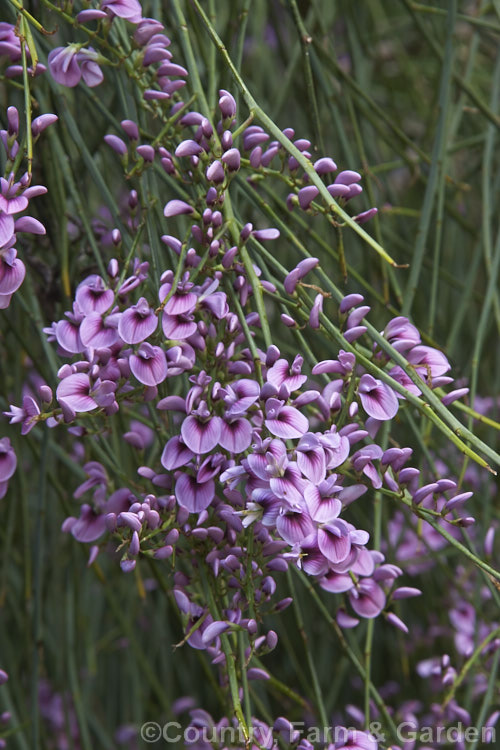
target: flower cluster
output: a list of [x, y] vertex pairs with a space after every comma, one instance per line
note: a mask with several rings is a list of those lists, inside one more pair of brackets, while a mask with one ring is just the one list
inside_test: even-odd
[[[374, 343], [367, 320], [370, 309], [362, 295], [353, 292], [335, 300], [321, 285], [321, 262], [307, 254], [292, 268], [265, 265], [275, 260], [266, 243], [282, 244], [276, 226], [257, 226], [232, 209], [232, 185], [257, 192], [259, 178], [280, 179], [286, 186], [285, 210], [324, 215], [338, 228], [306, 169], [257, 123], [238, 125], [236, 99], [222, 88], [212, 120], [180, 99], [188, 72], [173, 60], [162, 23], [143, 16], [138, 0], [102, 0], [98, 8], [86, 8], [77, 15], [77, 25], [97, 21], [96, 39], [123, 21], [134, 25], [129, 59], [120, 59], [124, 70], [139, 83], [144, 111], [168, 122], [158, 135], [131, 118], [120, 121], [121, 132], [105, 135], [104, 159], [120, 158], [128, 183], [119, 230], [104, 209], [91, 225], [102, 252], [100, 271], [87, 272], [75, 288], [70, 309], [43, 330], [61, 359], [56, 384], [40, 380], [3, 414], [26, 435], [37, 426], [71, 435], [73, 456], [87, 476], [72, 495], [82, 505], [63, 522], [63, 531], [89, 547], [89, 566], [112, 548], [124, 573], [135, 571], [142, 561], [155, 561], [169, 573], [169, 592], [181, 622], [184, 643], [206, 654], [218, 670], [220, 686], [230, 691], [239, 727], [234, 682], [270, 681], [259, 659], [275, 649], [279, 638], [266, 619], [285, 610], [294, 600], [279, 595], [280, 574], [289, 573], [332, 595], [331, 622], [339, 634], [379, 615], [404, 634], [409, 629], [399, 614], [399, 602], [421, 595], [420, 587], [399, 584], [400, 577], [426, 571], [426, 552], [458, 539], [475, 520], [463, 510], [472, 494], [439, 463], [433, 474], [410, 465], [414, 451], [398, 438], [399, 423], [430, 387], [445, 406], [469, 393], [467, 388], [454, 387], [446, 354], [422, 342], [419, 331], [405, 316], [392, 317]], [[18, 232], [45, 233], [40, 221], [22, 214], [47, 188], [31, 185], [31, 171], [17, 178], [20, 146], [18, 112], [12, 106], [7, 111], [8, 129], [0, 131], [7, 158], [7, 172], [0, 180], [0, 308], [6, 308], [25, 277], [25, 267], [15, 248]], [[89, 45], [76, 43], [50, 51], [47, 64], [54, 81], [68, 87], [101, 85], [109, 59]], [[339, 172], [332, 157], [312, 158], [311, 142], [285, 127], [282, 134], [290, 139], [343, 212], [362, 191], [360, 173], [347, 168]], [[493, 638], [486, 659], [499, 645], [490, 627], [477, 620], [469, 603], [458, 596], [451, 611], [457, 653], [468, 658], [478, 635]], [[301, 750], [314, 748], [283, 715], [274, 722], [251, 719], [258, 731], [252, 747], [278, 748], [280, 741]], [[141, 237], [148, 210], [139, 179], [155, 169], [168, 187], [161, 196], [165, 229]], [[67, 729], [60, 725], [60, 697], [43, 683], [40, 698], [42, 713], [64, 743], [67, 732], [77, 744], [79, 731], [71, 708]], [[365, 527], [372, 496], [396, 505], [380, 545]], [[447, 655], [420, 663], [420, 675], [453, 687], [458, 674]], [[343, 739], [324, 745], [330, 750], [377, 750], [378, 742], [367, 731], [345, 730]], [[8, 437], [0, 439], [0, 498], [5, 495], [18, 461]], [[338, 345], [319, 357], [317, 346], [289, 356], [289, 340], [301, 343], [303, 330], [316, 342], [330, 328]], [[131, 463], [119, 468], [99, 447], [112, 435], [121, 434]], [[0, 24], [0, 53], [16, 64], [20, 58], [20, 40], [8, 24]], [[220, 730], [233, 726], [227, 716], [218, 722], [190, 702], [190, 727]], [[433, 720], [463, 718], [464, 710], [451, 697]], [[379, 706], [350, 707], [350, 715], [365, 728], [367, 709], [377, 719]], [[46, 113], [32, 121], [35, 140], [58, 117]], [[237, 676], [230, 647], [236, 640], [243, 644]], [[360, 225], [376, 215], [376, 207], [352, 216]], [[416, 705], [399, 707], [402, 718], [419, 713]], [[217, 740], [190, 745], [205, 750]]]
[[[23, 282], [26, 270], [23, 261], [17, 257], [16, 243], [18, 233], [45, 234], [45, 227], [35, 218], [25, 215], [16, 217], [27, 209], [31, 199], [45, 194], [48, 190], [42, 185], [31, 185], [31, 174], [26, 172], [17, 180], [14, 172], [7, 171], [7, 177], [0, 177], [0, 310], [9, 306], [13, 293], [17, 291]], [[7, 158], [7, 170], [13, 166], [19, 150], [19, 115], [16, 107], [9, 107], [7, 111], [8, 130], [0, 130], [0, 138], [4, 146]], [[42, 131], [58, 119], [55, 115], [47, 114], [37, 117], [32, 123], [32, 133], [36, 140]]]

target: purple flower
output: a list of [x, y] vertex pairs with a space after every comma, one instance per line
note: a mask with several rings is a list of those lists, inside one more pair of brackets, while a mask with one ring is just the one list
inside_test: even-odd
[[24, 279], [26, 271], [24, 263], [16, 257], [16, 250], [12, 247], [11, 250], [4, 253], [0, 252], [0, 296], [10, 296], [20, 287]]
[[48, 113], [39, 116], [35, 118], [32, 122], [32, 133], [35, 138], [39, 136], [46, 128], [53, 124], [59, 119], [56, 114]]
[[58, 386], [56, 392], [56, 399], [60, 404], [63, 402], [71, 409], [75, 412], [86, 412], [97, 408], [98, 404], [90, 395], [91, 390], [90, 377], [85, 373], [76, 373], [64, 378]]
[[112, 19], [115, 16], [122, 18], [134, 24], [138, 24], [142, 20], [142, 10], [140, 2], [137, 0], [101, 0], [101, 9], [107, 12]]
[[227, 386], [221, 392], [224, 401], [226, 405], [225, 417], [229, 417], [243, 415], [258, 399], [260, 392], [260, 388], [257, 382], [246, 378], [242, 378]]
[[412, 348], [420, 343], [420, 335], [417, 329], [404, 317], [400, 316], [391, 320], [384, 329], [384, 336], [398, 352], [402, 352]]
[[284, 383], [290, 393], [300, 388], [307, 381], [307, 376], [301, 374], [301, 370], [303, 363], [303, 356], [297, 354], [291, 367], [286, 359], [278, 359], [267, 372], [267, 381], [274, 385], [278, 391]]
[[49, 70], [53, 78], [62, 85], [69, 87], [74, 87], [79, 83], [82, 78], [89, 87], [94, 87], [100, 84], [103, 79], [103, 74], [97, 63], [98, 58], [98, 54], [92, 47], [79, 49], [79, 45], [70, 45], [66, 47], [59, 47], [52, 50], [48, 55]]
[[195, 454], [184, 444], [179, 436], [173, 436], [166, 444], [162, 453], [161, 462], [165, 469], [171, 471], [185, 465], [191, 461]]
[[211, 451], [219, 443], [222, 427], [222, 421], [220, 417], [211, 415], [203, 401], [197, 410], [193, 412], [190, 416], [186, 417], [181, 428], [181, 435], [186, 446], [197, 455], [202, 455]]
[[385, 605], [385, 594], [379, 585], [373, 579], [369, 578], [363, 580], [354, 588], [349, 591], [349, 597], [352, 608], [359, 616], [366, 618], [373, 618], [379, 615]]
[[229, 452], [234, 454], [244, 452], [250, 446], [252, 439], [252, 426], [247, 419], [240, 417], [241, 418], [225, 419], [222, 422], [219, 440], [220, 446]]
[[414, 347], [407, 355], [408, 362], [416, 366], [417, 371], [423, 379], [427, 379], [429, 373], [431, 378], [435, 378], [444, 374], [450, 369], [450, 365], [445, 355], [436, 349], [428, 346], [419, 345]]
[[306, 508], [295, 508], [286, 510], [279, 515], [276, 522], [276, 527], [278, 532], [283, 539], [291, 545], [300, 542], [315, 532], [315, 526]]
[[302, 436], [296, 449], [297, 453], [297, 464], [304, 476], [316, 485], [325, 479], [326, 471], [326, 464], [325, 453], [321, 445], [319, 437], [312, 433], [307, 433]]
[[289, 294], [293, 294], [294, 291], [299, 280], [303, 278], [306, 274], [318, 265], [319, 261], [317, 258], [306, 258], [298, 263], [298, 265], [285, 277], [284, 284], [285, 291]]
[[176, 499], [180, 506], [193, 513], [200, 513], [208, 507], [214, 498], [215, 492], [215, 485], [213, 480], [211, 479], [203, 483], [199, 483], [196, 478], [186, 474], [181, 474], [176, 481], [175, 491]]
[[4, 497], [7, 491], [9, 481], [16, 469], [17, 465], [17, 458], [13, 448], [12, 447], [9, 438], [5, 437], [0, 439], [0, 499]]
[[89, 277], [79, 284], [76, 291], [75, 300], [76, 303], [85, 316], [92, 312], [105, 313], [111, 306], [114, 300], [114, 293], [111, 289], [107, 288], [102, 278], [98, 275], [94, 275]]
[[104, 317], [98, 312], [90, 312], [82, 321], [79, 331], [81, 340], [85, 347], [102, 348], [108, 348], [113, 346], [118, 340], [118, 335], [117, 328], [120, 315], [117, 313]]
[[164, 26], [158, 21], [152, 18], [143, 18], [138, 24], [137, 28], [134, 33], [134, 39], [139, 45], [143, 46], [148, 43], [155, 34], [159, 34], [164, 30]]
[[323, 310], [323, 299], [324, 299], [322, 294], [317, 294], [312, 308], [310, 313], [309, 320], [309, 325], [314, 329], [319, 329], [320, 326], [319, 317]]
[[140, 346], [136, 354], [131, 355], [129, 360], [131, 372], [136, 378], [140, 382], [148, 386], [155, 386], [164, 381], [167, 376], [167, 362], [165, 353], [160, 347], [144, 342]]
[[307, 418], [295, 408], [289, 406], [285, 406], [283, 401], [273, 398], [269, 398], [266, 403], [266, 416], [265, 425], [272, 434], [278, 437], [285, 439], [299, 438], [307, 432], [309, 424]]
[[12, 246], [15, 239], [14, 233], [15, 231], [15, 222], [13, 217], [7, 213], [1, 212], [0, 215], [0, 249], [4, 250]]
[[318, 174], [323, 175], [337, 170], [337, 166], [331, 158], [327, 157], [324, 157], [319, 159], [315, 162], [313, 166], [315, 170]]
[[318, 546], [324, 556], [332, 563], [340, 563], [347, 559], [351, 550], [351, 542], [348, 525], [342, 520], [335, 520], [319, 529], [318, 530]]
[[16, 469], [17, 463], [16, 455], [11, 445], [9, 438], [5, 437], [0, 439], [0, 482], [4, 482], [12, 477]]
[[63, 530], [71, 533], [74, 538], [83, 543], [88, 543], [97, 540], [106, 530], [106, 516], [103, 514], [97, 514], [89, 505], [85, 504], [81, 506], [80, 515], [78, 519], [74, 518], [66, 519]]
[[367, 414], [377, 420], [383, 421], [392, 419], [396, 414], [398, 410], [398, 400], [394, 392], [390, 388], [380, 381], [368, 374], [364, 374], [360, 379], [358, 387], [358, 394], [362, 405]]
[[298, 560], [298, 564], [308, 575], [321, 576], [327, 572], [329, 564], [328, 560], [324, 556], [319, 549], [317, 542], [317, 533], [314, 532], [301, 541], [299, 546], [300, 550], [300, 555]]
[[164, 208], [164, 214], [167, 218], [179, 215], [186, 214], [190, 214], [194, 212], [193, 207], [187, 203], [178, 199], [173, 199], [166, 204]]
[[156, 330], [157, 326], [157, 317], [145, 298], [141, 297], [137, 303], [122, 313], [118, 325], [118, 332], [123, 341], [129, 344], [136, 344], [142, 342]]
[[[329, 477], [326, 481], [320, 482], [317, 486], [313, 484], [308, 484], [304, 493], [305, 501], [309, 512], [311, 516], [316, 523], [328, 524], [340, 515], [342, 504], [340, 500], [332, 495], [340, 490], [341, 486], [335, 486]], [[332, 475], [334, 479], [336, 475]]]
[[[378, 742], [372, 735], [362, 731], [354, 729], [345, 729], [345, 737], [335, 743], [335, 750], [377, 750], [378, 746]], [[339, 727], [336, 727], [336, 733], [339, 734]]]
[[331, 430], [320, 435], [320, 441], [325, 451], [327, 466], [328, 469], [334, 469], [342, 465], [349, 455], [350, 449], [350, 443], [348, 437], [342, 434], [337, 433], [334, 425]]
[[236, 103], [234, 98], [228, 91], [221, 89], [219, 92], [219, 100], [218, 104], [223, 118], [233, 118], [236, 113]]
[[37, 421], [37, 418], [40, 413], [40, 409], [34, 399], [30, 396], [23, 396], [23, 408], [10, 405], [10, 411], [4, 413], [4, 415], [10, 418], [10, 424], [22, 423], [21, 435], [27, 435], [35, 425]]
[[373, 460], [381, 459], [383, 452], [379, 445], [373, 444], [364, 446], [353, 455], [351, 460], [355, 471], [359, 473], [362, 472], [370, 479], [374, 488], [379, 489], [382, 485], [382, 480], [373, 463]]

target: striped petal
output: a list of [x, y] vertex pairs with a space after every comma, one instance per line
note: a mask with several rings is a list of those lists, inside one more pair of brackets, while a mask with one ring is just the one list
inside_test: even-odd
[[183, 473], [176, 481], [175, 491], [176, 499], [180, 506], [193, 513], [200, 513], [208, 507], [214, 498], [215, 492], [215, 485], [212, 479], [200, 485], [194, 477]]
[[221, 435], [221, 426], [222, 421], [220, 417], [214, 416], [205, 422], [192, 415], [185, 418], [181, 428], [181, 432], [185, 445], [197, 455], [201, 455], [210, 452], [219, 443], [219, 439]]
[[222, 448], [232, 453], [240, 453], [244, 451], [250, 446], [252, 438], [252, 427], [249, 421], [243, 417], [230, 422], [222, 421], [219, 443]]
[[75, 412], [88, 412], [98, 407], [97, 403], [90, 395], [90, 380], [88, 375], [84, 373], [75, 373], [63, 379], [59, 385], [56, 392], [56, 398], [59, 402], [63, 401]]

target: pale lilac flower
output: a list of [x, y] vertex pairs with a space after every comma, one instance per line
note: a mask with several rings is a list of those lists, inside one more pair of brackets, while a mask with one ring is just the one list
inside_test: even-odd
[[181, 474], [176, 481], [175, 490], [176, 499], [180, 506], [192, 513], [200, 513], [208, 507], [214, 498], [215, 492], [215, 484], [211, 479], [204, 483], [199, 483], [197, 479], [187, 474]]
[[0, 56], [5, 55], [13, 62], [15, 62], [21, 58], [21, 44], [19, 36], [16, 33], [15, 26], [7, 22], [0, 22]]
[[423, 379], [427, 379], [429, 375], [433, 379], [443, 375], [450, 369], [450, 365], [445, 355], [437, 349], [428, 346], [418, 345], [411, 349], [406, 356], [409, 363], [414, 365], [418, 373]]
[[89, 504], [85, 504], [81, 506], [79, 518], [69, 518], [64, 522], [63, 531], [71, 533], [75, 539], [83, 543], [89, 543], [97, 540], [107, 530], [105, 514], [97, 514]]
[[285, 439], [299, 438], [307, 432], [308, 428], [308, 420], [301, 412], [294, 408], [289, 406], [285, 406], [285, 402], [274, 398], [269, 398], [266, 403], [266, 416], [265, 425], [272, 434], [278, 437]]
[[69, 87], [74, 87], [79, 83], [82, 78], [89, 87], [94, 87], [100, 84], [103, 80], [103, 74], [97, 62], [98, 58], [98, 54], [92, 47], [79, 49], [79, 45], [69, 45], [66, 47], [59, 47], [52, 50], [48, 55], [49, 70], [53, 78], [62, 85]]
[[284, 285], [285, 291], [289, 294], [293, 294], [294, 291], [299, 280], [303, 278], [306, 274], [318, 265], [319, 261], [317, 258], [306, 258], [298, 263], [295, 269], [292, 270], [287, 276], [284, 281]]
[[[401, 367], [396, 365], [391, 369], [388, 373], [391, 377], [399, 383], [407, 390], [414, 395], [418, 396], [421, 395], [421, 391], [418, 387]], [[398, 393], [397, 392], [396, 397], [402, 399], [405, 397]]]
[[127, 146], [123, 139], [113, 134], [109, 134], [104, 136], [104, 140], [107, 144], [111, 148], [120, 156], [125, 156], [127, 153]]
[[284, 383], [290, 393], [300, 388], [307, 381], [307, 376], [301, 373], [303, 362], [303, 357], [297, 354], [291, 366], [286, 359], [279, 359], [268, 369], [266, 378], [268, 382], [275, 386], [278, 391]]
[[313, 433], [305, 433], [301, 438], [296, 448], [297, 454], [297, 464], [304, 476], [316, 485], [323, 481], [326, 475], [326, 462], [325, 453], [321, 444], [320, 438]]
[[318, 544], [319, 548], [325, 557], [332, 563], [341, 563], [348, 558], [351, 551], [351, 541], [349, 528], [345, 521], [340, 519], [336, 519], [318, 529]]
[[367, 618], [373, 618], [379, 615], [384, 608], [386, 599], [382, 589], [371, 577], [360, 581], [357, 586], [349, 591], [349, 597], [350, 603], [353, 609], [359, 616]]
[[53, 124], [59, 119], [57, 115], [49, 113], [42, 115], [35, 118], [32, 122], [31, 129], [32, 127], [32, 133], [35, 138], [39, 136], [46, 128]]
[[343, 593], [347, 592], [353, 588], [354, 584], [353, 578], [347, 573], [339, 573], [332, 569], [328, 573], [321, 578], [319, 582], [320, 587], [331, 593]]
[[421, 341], [419, 332], [404, 316], [399, 316], [392, 319], [386, 326], [383, 333], [384, 336], [398, 352], [403, 352], [415, 346], [419, 345]]
[[320, 325], [319, 317], [323, 310], [323, 302], [324, 298], [322, 294], [317, 294], [315, 298], [314, 303], [309, 316], [309, 325], [314, 329], [319, 329]]
[[207, 407], [205, 402], [202, 402], [199, 407], [184, 419], [181, 429], [181, 434], [185, 445], [197, 455], [208, 453], [219, 443], [222, 427], [222, 421], [220, 417], [216, 416], [212, 416]]
[[300, 207], [304, 210], [308, 210], [313, 200], [317, 197], [319, 193], [319, 189], [314, 185], [310, 185], [304, 187], [299, 190], [298, 194], [298, 198]]
[[[334, 744], [335, 750], [377, 750], [378, 746], [377, 740], [369, 733], [355, 729], [345, 729], [345, 737], [344, 737]], [[339, 727], [336, 728], [337, 735], [340, 735]]]
[[107, 14], [103, 11], [95, 9], [90, 8], [81, 11], [77, 14], [76, 18], [79, 23], [85, 23], [89, 21], [97, 20], [101, 20], [107, 18]]
[[392, 419], [396, 414], [398, 410], [398, 400], [395, 393], [386, 385], [369, 374], [364, 374], [360, 379], [358, 387], [358, 394], [362, 405], [367, 414], [377, 420], [383, 421]]
[[219, 441], [220, 446], [231, 453], [242, 453], [250, 446], [252, 439], [252, 426], [248, 420], [242, 417], [236, 418], [224, 418], [222, 423]]
[[16, 249], [12, 248], [7, 251], [0, 250], [0, 296], [9, 297], [20, 287], [24, 280], [26, 271], [24, 263], [16, 257]]
[[156, 330], [158, 321], [153, 309], [149, 305], [145, 298], [141, 297], [136, 304], [126, 310], [122, 313], [118, 323], [118, 333], [123, 340], [129, 344], [136, 344], [142, 342], [152, 334]]
[[338, 625], [342, 628], [352, 628], [357, 626], [360, 621], [356, 618], [352, 617], [347, 614], [345, 610], [341, 608], [337, 612], [336, 618]]
[[115, 313], [104, 317], [98, 312], [91, 312], [85, 316], [80, 326], [79, 331], [81, 340], [85, 347], [104, 348], [112, 347], [119, 339], [117, 329], [120, 313]]
[[380, 489], [382, 486], [382, 480], [379, 473], [372, 462], [381, 458], [383, 454], [382, 448], [378, 445], [374, 444], [370, 444], [364, 446], [354, 454], [351, 459], [353, 467], [356, 472], [365, 474], [370, 480], [375, 489]]
[[359, 224], [363, 224], [367, 222], [372, 218], [378, 213], [378, 208], [373, 207], [356, 215], [352, 218]]
[[56, 399], [60, 404], [63, 402], [71, 409], [75, 412], [85, 412], [94, 410], [98, 405], [94, 398], [90, 395], [91, 391], [91, 385], [89, 376], [85, 373], [75, 373], [64, 378], [57, 387], [56, 394]]
[[305, 501], [309, 512], [313, 520], [317, 523], [324, 524], [328, 524], [339, 516], [342, 508], [342, 504], [338, 497], [333, 497], [342, 487], [334, 485], [335, 475], [332, 476], [316, 485], [312, 484], [308, 484], [304, 493]]
[[188, 464], [195, 455], [182, 441], [179, 436], [173, 436], [166, 444], [162, 453], [161, 462], [165, 469], [171, 471]]
[[142, 18], [138, 23], [136, 30], [134, 32], [134, 39], [139, 45], [143, 46], [147, 44], [153, 36], [160, 33], [164, 30], [164, 26], [158, 21], [152, 18]]
[[164, 381], [167, 376], [167, 362], [165, 353], [160, 347], [144, 342], [140, 346], [136, 354], [131, 355], [129, 360], [131, 372], [136, 378], [140, 382], [148, 386], [155, 386]]
[[281, 537], [287, 542], [292, 545], [303, 540], [307, 537], [314, 533], [315, 529], [314, 523], [306, 508], [301, 508], [296, 507], [285, 510], [279, 514], [276, 523], [276, 528]]
[[227, 119], [235, 117], [236, 111], [236, 102], [233, 96], [227, 90], [221, 89], [219, 92], [219, 99], [218, 104], [223, 118]]
[[321, 175], [337, 171], [337, 166], [331, 158], [327, 157], [324, 157], [319, 159], [315, 162], [313, 166], [316, 172]]
[[32, 430], [36, 423], [40, 413], [40, 409], [35, 401], [31, 396], [28, 395], [23, 397], [23, 404], [22, 408], [11, 405], [10, 410], [2, 413], [10, 419], [10, 424], [22, 423], [21, 434], [26, 435]]
[[77, 307], [75, 302], [73, 312], [65, 312], [66, 320], [62, 319], [56, 322], [53, 326], [52, 333], [62, 349], [71, 354], [80, 353], [85, 350], [85, 346], [81, 340], [80, 335], [80, 324], [84, 317]]
[[0, 212], [0, 248], [2, 251], [11, 247], [15, 240], [15, 222], [12, 216], [4, 212]]
[[11, 445], [9, 438], [5, 437], [0, 439], [0, 500], [4, 497], [7, 491], [9, 481], [15, 472], [17, 465], [17, 458], [14, 450]]
[[194, 212], [193, 207], [189, 204], [185, 202], [178, 199], [173, 199], [166, 204], [164, 208], [164, 214], [167, 218], [179, 215], [186, 214], [190, 214]]
[[139, 24], [142, 19], [142, 8], [140, 2], [137, 0], [101, 0], [101, 9], [107, 12], [112, 19], [115, 16], [122, 18], [134, 24]]
[[94, 275], [89, 277], [80, 283], [77, 288], [75, 297], [75, 301], [81, 311], [85, 315], [95, 312], [102, 314], [110, 308], [114, 300], [114, 293], [111, 289], [107, 288], [103, 279], [99, 275]]

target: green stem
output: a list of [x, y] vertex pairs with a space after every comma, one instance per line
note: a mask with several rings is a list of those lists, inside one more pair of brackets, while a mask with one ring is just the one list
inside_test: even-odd
[[287, 570], [287, 579], [293, 601], [293, 605], [297, 626], [304, 645], [304, 649], [310, 673], [317, 706], [319, 713], [319, 717], [324, 727], [329, 725], [320, 685], [314, 661], [309, 647], [308, 638], [305, 628], [301, 609], [290, 570]]
[[[324, 183], [314, 169], [311, 163], [283, 133], [280, 129], [263, 110], [258, 104], [247, 87], [231, 59], [224, 45], [202, 8], [198, 0], [192, 0], [210, 37], [227, 65], [240, 92], [249, 109], [274, 138], [284, 147], [287, 152], [295, 158], [309, 178], [310, 182], [318, 188], [319, 192], [329, 208], [344, 222], [352, 229], [372, 248], [391, 265], [397, 266], [397, 264], [375, 240], [341, 208], [331, 196]], [[174, 5], [178, 1], [174, 0]]]
[[465, 663], [454, 681], [443, 702], [442, 707], [444, 710], [454, 696], [457, 690], [465, 679], [468, 673], [488, 644], [500, 635], [500, 627], [498, 627], [491, 631], [476, 648], [473, 653]]
[[[366, 671], [362, 663], [346, 640], [342, 631], [336, 621], [329, 612], [321, 600], [313, 586], [308, 580], [303, 572], [294, 567], [292, 569], [313, 599], [324, 618], [337, 636], [341, 646], [344, 651], [363, 681], [366, 681]], [[370, 691], [373, 699], [394, 739], [398, 737], [397, 727], [392, 719], [384, 702], [373, 683], [370, 680]]]

